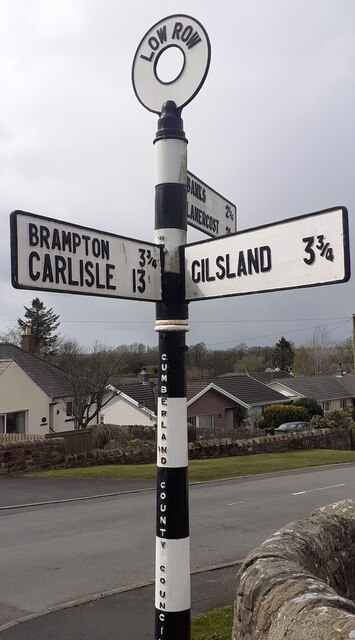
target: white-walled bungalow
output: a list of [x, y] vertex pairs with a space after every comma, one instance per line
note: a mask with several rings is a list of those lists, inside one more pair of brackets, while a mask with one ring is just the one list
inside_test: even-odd
[[307, 376], [299, 378], [282, 378], [276, 379], [269, 383], [268, 386], [293, 401], [304, 397], [316, 400], [321, 406], [325, 413], [336, 410], [347, 409], [353, 407], [353, 393], [355, 389], [350, 390], [344, 383], [345, 378], [352, 378], [355, 376], [346, 376], [342, 377], [332, 376]]
[[[151, 426], [156, 425], [156, 409], [153, 388], [150, 384], [140, 384], [121, 385], [119, 389], [109, 385], [107, 390], [109, 395], [115, 394], [102, 409], [99, 418], [100, 423], [112, 424], [126, 426], [132, 425]], [[104, 397], [104, 404], [106, 400]]]
[[10, 433], [43, 435], [59, 431], [73, 430], [73, 421], [69, 419], [72, 398], [70, 386], [64, 371], [12, 344], [6, 343], [0, 343], [0, 434]]

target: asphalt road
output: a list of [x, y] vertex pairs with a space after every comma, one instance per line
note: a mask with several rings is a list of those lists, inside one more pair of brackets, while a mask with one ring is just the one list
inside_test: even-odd
[[[154, 573], [155, 493], [151, 483], [133, 483], [115, 480], [101, 481], [36, 480], [20, 478], [0, 478], [0, 525], [1, 537], [0, 560], [0, 626], [22, 617], [40, 613], [69, 601], [85, 598], [152, 580]], [[200, 484], [190, 486], [191, 564], [193, 570], [236, 561], [280, 527], [307, 514], [317, 507], [354, 496], [355, 479], [354, 474], [355, 464]], [[25, 633], [25, 625], [36, 624], [32, 621], [2, 632], [4, 639], [26, 637], [15, 634]], [[85, 605], [89, 611], [109, 608], [111, 597], [97, 603]], [[80, 617], [81, 606], [76, 612], [46, 615], [47, 625], [53, 616]], [[130, 596], [115, 596], [111, 617], [117, 614], [117, 604]], [[204, 581], [195, 577], [197, 602]], [[231, 585], [223, 591], [233, 600]], [[128, 614], [129, 601], [122, 609]], [[52, 632], [47, 638], [57, 638]], [[101, 495], [105, 497], [86, 498]]]

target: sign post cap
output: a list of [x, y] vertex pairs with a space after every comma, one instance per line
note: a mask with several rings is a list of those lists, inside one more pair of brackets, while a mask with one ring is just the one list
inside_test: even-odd
[[[179, 14], [166, 17], [157, 23], [145, 34], [136, 51], [132, 68], [132, 82], [135, 93], [138, 99], [144, 107], [153, 112], [161, 114], [162, 105], [172, 99], [180, 110], [193, 99], [203, 85], [209, 69], [211, 48], [208, 34], [200, 22], [188, 15]], [[159, 68], [162, 57], [167, 49], [176, 48], [181, 52], [181, 68], [173, 79], [167, 81], [160, 77]]]

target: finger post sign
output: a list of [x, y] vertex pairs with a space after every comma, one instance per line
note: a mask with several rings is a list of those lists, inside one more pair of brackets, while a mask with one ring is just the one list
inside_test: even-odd
[[11, 213], [10, 222], [12, 249], [12, 283], [15, 288], [43, 290], [56, 292], [157, 301], [161, 300], [161, 247], [156, 245], [124, 237], [21, 211]]
[[348, 220], [347, 211], [344, 207], [302, 216], [270, 225], [263, 226], [218, 239], [188, 245], [184, 247], [186, 286], [186, 299], [190, 301], [210, 298], [241, 295], [343, 282], [348, 281], [350, 274], [350, 268], [348, 246]]
[[[154, 144], [155, 156], [155, 221], [154, 244], [20, 211], [10, 214], [12, 285], [18, 288], [153, 301], [157, 304], [155, 328], [159, 336], [159, 358], [157, 428], [157, 466], [155, 600], [155, 640], [189, 640], [191, 636], [190, 548], [188, 493], [188, 456], [186, 378], [186, 333], [188, 329], [188, 303], [198, 300], [344, 282], [350, 278], [350, 264], [347, 211], [343, 206], [260, 227], [237, 232], [236, 206], [187, 170], [187, 143], [180, 111], [200, 92], [208, 72], [210, 63], [210, 42], [206, 31], [199, 21], [183, 13], [160, 20], [142, 38], [133, 59], [132, 80], [135, 93], [142, 106], [159, 116]], [[178, 54], [180, 64], [171, 78], [164, 75], [164, 61], [172, 52]], [[187, 225], [195, 227], [212, 238], [187, 245]]]

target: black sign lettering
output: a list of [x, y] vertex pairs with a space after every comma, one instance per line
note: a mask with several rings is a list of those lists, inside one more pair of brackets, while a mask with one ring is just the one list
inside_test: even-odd
[[38, 253], [34, 251], [32, 251], [29, 255], [29, 273], [30, 277], [33, 281], [37, 281], [40, 277], [40, 273], [38, 270], [34, 272], [34, 260], [39, 261], [40, 261], [40, 257]]
[[223, 255], [219, 255], [213, 260], [207, 257], [191, 261], [191, 281], [197, 284], [219, 280], [239, 278], [270, 271], [272, 267], [272, 259], [271, 248], [267, 245], [250, 249], [240, 251], [235, 255], [229, 254]]
[[66, 284], [66, 275], [65, 277], [66, 263], [65, 258], [61, 256], [54, 256], [55, 264], [55, 281], [57, 284], [60, 283]]

